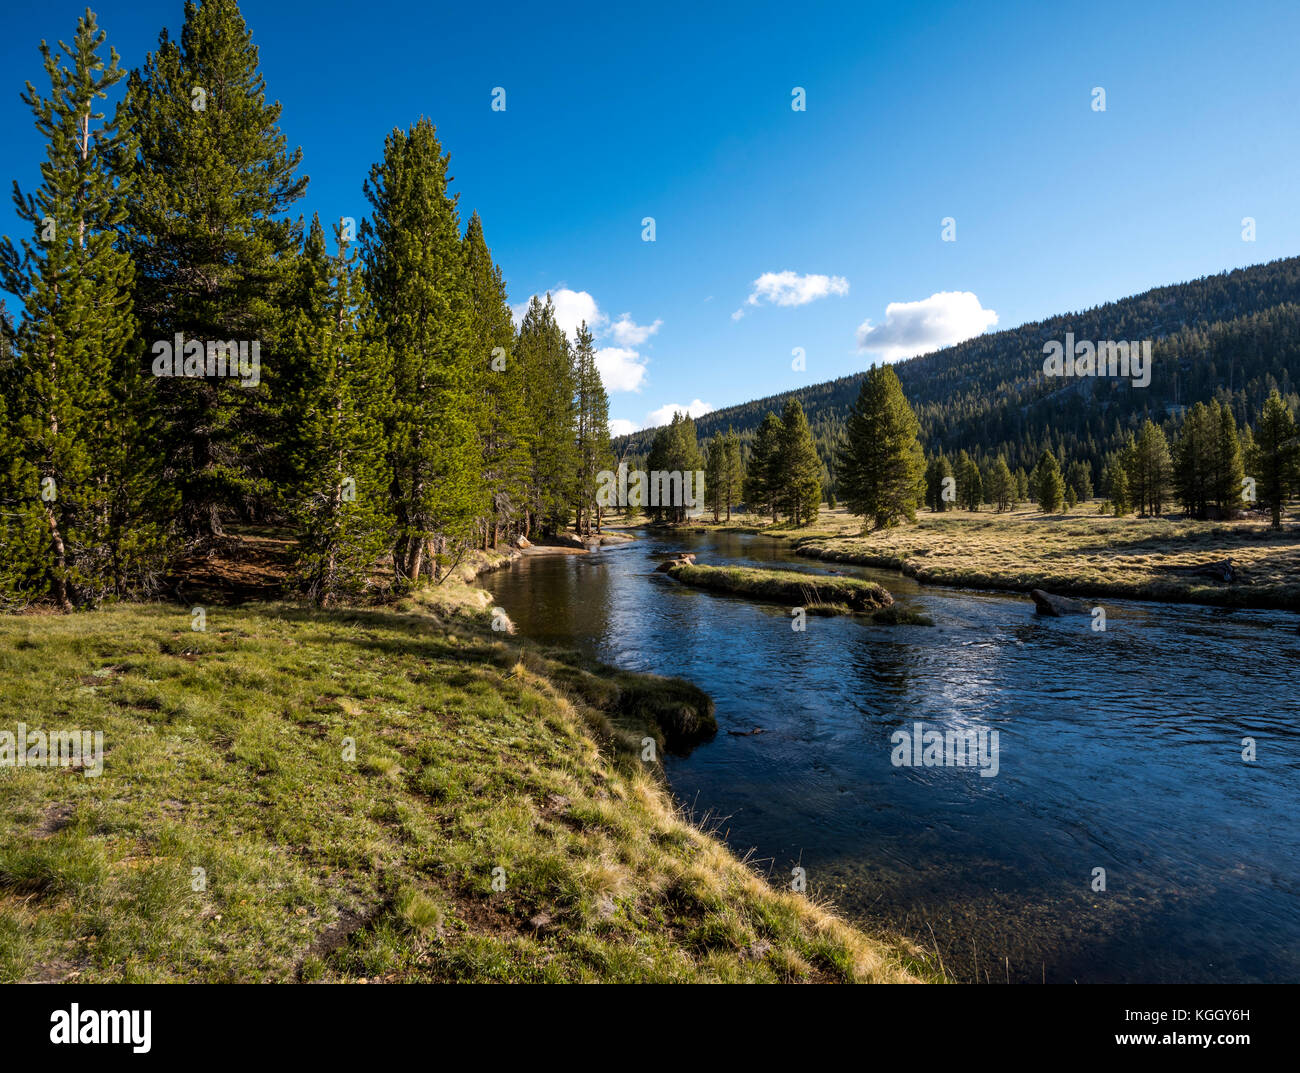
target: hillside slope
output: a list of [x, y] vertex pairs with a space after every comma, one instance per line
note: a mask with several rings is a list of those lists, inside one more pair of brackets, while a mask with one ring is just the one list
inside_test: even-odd
[[[940, 351], [899, 362], [894, 366], [922, 427], [922, 442], [928, 452], [966, 450], [981, 460], [1003, 452], [1010, 466], [1031, 468], [1045, 446], [1097, 464], [1147, 417], [1166, 421], [1189, 404], [1219, 396], [1231, 401], [1238, 423], [1252, 422], [1272, 386], [1291, 396], [1300, 382], [1300, 257], [1296, 257], [1166, 286], [1090, 309], [978, 337]], [[780, 412], [786, 399], [797, 396], [806, 411], [824, 463], [832, 468], [832, 450], [864, 374], [853, 375], [716, 411], [695, 420], [701, 440], [734, 426], [746, 447], [767, 411]], [[1044, 378], [1042, 371], [1044, 341], [1063, 338], [1070, 331], [1079, 340], [1154, 340], [1151, 385], [1139, 389], [1126, 380]], [[643, 430], [615, 442], [616, 450], [632, 459], [647, 454], [655, 430]]]

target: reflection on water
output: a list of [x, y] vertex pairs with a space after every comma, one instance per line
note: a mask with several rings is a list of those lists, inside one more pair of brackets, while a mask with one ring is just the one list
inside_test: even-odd
[[[578, 648], [621, 667], [686, 677], [717, 701], [719, 737], [667, 766], [675, 794], [743, 853], [752, 848], [782, 883], [796, 864], [806, 868], [810, 888], [868, 927], [907, 933], [961, 977], [995, 981], [1300, 981], [1300, 826], [1295, 821], [1300, 772], [1300, 638], [1295, 614], [1106, 601], [1107, 631], [1094, 633], [1088, 616], [1042, 620], [1026, 598], [926, 588], [891, 572], [836, 567], [883, 583], [898, 598], [931, 614], [936, 627], [883, 627], [848, 618], [809, 618], [805, 633], [791, 630], [789, 610], [689, 589], [651, 571], [661, 558], [687, 548], [705, 563], [778, 561], [800, 569], [824, 570], [768, 538], [723, 534], [647, 535], [635, 544], [580, 556], [532, 557], [484, 580], [525, 636]], [[893, 767], [890, 735], [917, 722], [939, 729], [997, 729], [1000, 773], [982, 779], [974, 768]], [[1257, 741], [1258, 761], [1242, 761], [1244, 737]], [[1106, 891], [1091, 889], [1097, 868], [1105, 869]]]

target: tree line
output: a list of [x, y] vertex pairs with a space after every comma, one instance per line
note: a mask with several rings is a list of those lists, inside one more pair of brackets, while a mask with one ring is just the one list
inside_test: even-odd
[[[390, 133], [362, 188], [370, 215], [325, 227], [288, 215], [307, 188], [299, 149], [290, 151], [260, 71], [256, 46], [234, 0], [188, 4], [178, 41], [162, 31], [157, 48], [129, 75], [88, 10], [70, 43], [40, 47], [50, 90], [23, 94], [47, 147], [38, 188], [13, 198], [30, 236], [0, 243], [0, 283], [22, 303], [16, 322], [0, 309], [0, 605], [12, 607], [47, 599], [65, 609], [162, 590], [179, 557], [219, 550], [232, 523], [287, 525], [297, 537], [289, 582], [321, 604], [439, 576], [468, 550], [576, 526], [598, 529], [597, 474], [611, 464], [607, 400], [585, 324], [571, 341], [557, 324], [549, 296], [532, 299], [517, 328], [477, 212], [462, 226], [457, 195], [448, 191], [448, 158], [429, 119]], [[124, 95], [110, 117], [103, 101], [125, 79]]]

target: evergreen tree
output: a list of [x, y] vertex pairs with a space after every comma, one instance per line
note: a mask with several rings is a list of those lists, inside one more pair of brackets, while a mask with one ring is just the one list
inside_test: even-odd
[[720, 521], [725, 496], [727, 460], [727, 444], [724, 436], [715, 436], [706, 443], [705, 454], [705, 507], [712, 511], [715, 525]]
[[1232, 410], [1226, 403], [1221, 402], [1216, 406], [1211, 406], [1209, 413], [1214, 436], [1213, 445], [1213, 463], [1209, 482], [1209, 491], [1219, 516], [1225, 518], [1231, 516], [1241, 508], [1244, 474], [1244, 469], [1237, 426]]
[[783, 435], [781, 420], [773, 413], [769, 412], [762, 421], [756, 433], [743, 484], [743, 495], [751, 510], [764, 514], [771, 513], [773, 524], [778, 520], [779, 492], [777, 472]]
[[1044, 451], [1035, 470], [1035, 479], [1039, 509], [1042, 513], [1051, 514], [1060, 510], [1064, 499], [1064, 483], [1056, 457], [1049, 451]]
[[1015, 508], [1017, 495], [1015, 479], [1007, 465], [1005, 458], [999, 455], [994, 464], [992, 472], [989, 493], [996, 510], [1000, 512], [1005, 512]]
[[982, 480], [979, 467], [965, 452], [960, 451], [955, 469], [959, 508], [977, 512], [983, 499]]
[[1209, 479], [1212, 463], [1212, 451], [1217, 439], [1217, 430], [1212, 431], [1210, 425], [1210, 412], [1204, 403], [1198, 402], [1185, 411], [1173, 453], [1173, 486], [1175, 494], [1189, 515], [1196, 518], [1206, 518], [1212, 494]]
[[123, 76], [113, 49], [106, 66], [98, 53], [106, 37], [89, 11], [79, 20], [72, 46], [60, 42], [61, 56], [42, 43], [44, 66], [52, 84], [49, 96], [42, 96], [29, 84], [22, 100], [32, 108], [38, 131], [48, 140], [41, 185], [33, 197], [14, 186], [16, 213], [33, 228], [33, 238], [16, 247], [7, 236], [0, 245], [0, 283], [22, 299], [25, 313], [14, 338], [6, 318], [0, 329], [10, 354], [0, 415], [0, 549], [1, 601], [12, 606], [48, 594], [61, 609], [96, 603], [106, 595], [150, 588], [161, 567], [163, 531], [153, 513], [168, 506], [166, 491], [155, 486], [156, 469], [144, 449], [148, 424], [135, 359], [131, 262], [116, 240], [128, 185], [116, 164], [131, 148], [130, 136], [117, 119], [108, 123], [95, 106]]
[[393, 562], [398, 581], [412, 585], [420, 579], [429, 551], [435, 560], [431, 572], [440, 575], [444, 556], [468, 543], [475, 521], [486, 512], [486, 493], [482, 483], [482, 453], [476, 422], [472, 325], [455, 200], [447, 191], [447, 157], [442, 153], [433, 124], [424, 118], [407, 131], [394, 130], [386, 140], [383, 161], [373, 166], [364, 190], [374, 212], [363, 224], [360, 237], [367, 286], [392, 359], [394, 397], [385, 429], [393, 478], [391, 496], [397, 523]]
[[724, 440], [725, 452], [725, 463], [723, 475], [723, 485], [722, 500], [725, 504], [727, 522], [731, 520], [732, 507], [740, 497], [744, 479], [744, 475], [741, 458], [740, 438], [733, 429], [729, 428]]
[[780, 505], [789, 520], [796, 526], [815, 520], [821, 498], [820, 465], [812, 435], [802, 408], [797, 399], [791, 398], [786, 404], [782, 416], [780, 445], [776, 463], [776, 478]]
[[703, 507], [704, 503], [693, 498], [697, 487], [696, 474], [704, 469], [705, 462], [698, 445], [693, 418], [686, 414], [675, 413], [670, 424], [660, 429], [655, 438], [649, 458], [648, 464], [654, 484], [650, 512], [656, 519], [679, 523], [684, 521], [690, 508]]
[[1297, 427], [1293, 413], [1275, 389], [1266, 400], [1255, 437], [1256, 449], [1252, 464], [1257, 485], [1257, 498], [1270, 508], [1272, 529], [1280, 529], [1282, 510], [1300, 476], [1300, 445], [1297, 441]]
[[288, 513], [300, 529], [291, 581], [321, 607], [365, 591], [374, 564], [391, 545], [392, 516], [388, 504], [391, 480], [383, 429], [392, 392], [390, 358], [359, 278], [360, 274], [340, 227], [336, 228], [337, 256], [328, 259], [320, 222], [314, 218], [297, 271], [305, 275], [306, 308], [296, 312], [292, 338], [298, 373], [288, 408], [294, 433], [287, 444], [292, 474]]
[[1092, 478], [1092, 467], [1090, 463], [1084, 460], [1075, 460], [1067, 466], [1065, 479], [1068, 488], [1075, 493], [1075, 502], [1087, 502], [1092, 499], [1094, 494]]
[[923, 494], [924, 455], [917, 440], [918, 422], [906, 399], [894, 370], [889, 365], [878, 365], [869, 370], [863, 381], [858, 400], [847, 421], [837, 459], [840, 497], [850, 512], [863, 517], [875, 528], [891, 527], [904, 518], [913, 522], [918, 498]]
[[[258, 500], [270, 495], [275, 463], [273, 435], [279, 424], [271, 401], [288, 322], [283, 306], [285, 284], [301, 242], [301, 223], [282, 216], [303, 193], [307, 179], [295, 176], [302, 151], [289, 152], [279, 126], [280, 104], [268, 102], [256, 47], [234, 0], [187, 1], [179, 44], [162, 31], [158, 48], [129, 79], [124, 109], [139, 149], [128, 157], [133, 179], [125, 230], [136, 269], [135, 306], [147, 344], [173, 344], [179, 336], [205, 350], [191, 370], [205, 375], [160, 376], [155, 386], [163, 418], [160, 433], [170, 481], [180, 490], [182, 523], [190, 537], [209, 538], [222, 533], [222, 517], [233, 509], [252, 512]], [[214, 373], [217, 355], [205, 344], [232, 342], [258, 346], [263, 361], [256, 386]], [[185, 356], [172, 354], [179, 367]]]
[[565, 333], [555, 322], [553, 304], [548, 293], [544, 303], [534, 295], [521, 322], [514, 350], [523, 369], [525, 410], [529, 421], [527, 441], [532, 462], [527, 491], [528, 509], [523, 535], [530, 535], [535, 528], [544, 535], [551, 535], [567, 527], [577, 473], [577, 394], [572, 357]]
[[608, 399], [596, 364], [594, 340], [584, 321], [577, 331], [573, 352], [576, 393], [576, 450], [578, 470], [576, 484], [576, 511], [578, 531], [585, 535], [591, 532], [594, 515], [595, 527], [599, 532], [601, 508], [597, 500], [600, 472], [610, 469], [613, 459], [608, 428]]
[[1141, 514], [1160, 515], [1171, 484], [1173, 467], [1166, 438], [1161, 428], [1149, 419], [1144, 422], [1136, 441], [1131, 437], [1125, 452], [1125, 467], [1133, 503]]
[[949, 501], [944, 498], [945, 489], [951, 486], [945, 485], [945, 481], [955, 481], [951, 465], [946, 457], [941, 454], [930, 460], [925, 473], [925, 503], [932, 512], [942, 512], [949, 509]]
[[483, 548], [497, 548], [503, 532], [512, 533], [526, 509], [528, 480], [531, 463], [528, 448], [528, 423], [524, 408], [524, 368], [517, 355], [512, 354], [515, 333], [506, 288], [500, 267], [493, 262], [478, 213], [472, 215], [462, 242], [471, 320], [471, 349], [478, 404], [476, 410], [482, 454], [482, 482], [489, 497], [482, 525]]
[[1122, 466], [1116, 466], [1111, 472], [1111, 478], [1108, 494], [1113, 507], [1114, 515], [1120, 517], [1128, 514], [1131, 509], [1130, 495], [1126, 471]]

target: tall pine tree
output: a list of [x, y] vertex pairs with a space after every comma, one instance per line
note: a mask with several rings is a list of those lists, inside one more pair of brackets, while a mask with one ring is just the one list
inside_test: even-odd
[[284, 288], [301, 242], [301, 222], [283, 216], [303, 193], [308, 180], [295, 175], [302, 151], [289, 152], [279, 125], [281, 105], [268, 101], [255, 44], [234, 0], [188, 0], [179, 43], [162, 32], [157, 49], [129, 79], [124, 111], [139, 150], [128, 159], [134, 178], [124, 230], [137, 271], [134, 303], [146, 344], [177, 342], [226, 343], [258, 344], [263, 364], [254, 385], [204, 369], [203, 376], [160, 376], [155, 387], [162, 416], [161, 443], [168, 461], [168, 476], [180, 492], [181, 521], [188, 536], [202, 540], [222, 534], [223, 519], [235, 513], [253, 514], [270, 500], [276, 464], [274, 386], [285, 356], [288, 322], [282, 308]]
[[106, 66], [98, 53], [105, 37], [89, 10], [79, 21], [72, 46], [60, 42], [61, 57], [42, 42], [41, 50], [52, 90], [42, 97], [29, 83], [24, 98], [48, 144], [41, 185], [33, 197], [13, 186], [17, 213], [34, 231], [18, 248], [6, 237], [0, 247], [0, 282], [24, 301], [24, 314], [13, 343], [16, 355], [9, 371], [18, 375], [5, 387], [0, 445], [7, 455], [0, 469], [0, 544], [14, 561], [0, 568], [9, 604], [48, 594], [61, 609], [96, 603], [106, 595], [150, 588], [161, 566], [163, 532], [152, 512], [166, 504], [166, 493], [151, 482], [155, 472], [145, 451], [147, 425], [134, 363], [131, 262], [116, 240], [127, 185], [115, 164], [131, 147], [129, 134], [95, 107], [123, 76], [113, 49]]
[[905, 397], [896, 373], [887, 365], [878, 365], [869, 370], [861, 385], [859, 397], [847, 421], [838, 454], [839, 498], [849, 512], [864, 517], [873, 528], [892, 527], [903, 519], [914, 520], [918, 498], [923, 494], [924, 454], [917, 440], [919, 424]]
[[294, 394], [288, 405], [294, 431], [286, 444], [292, 475], [288, 512], [299, 529], [292, 581], [320, 607], [365, 592], [377, 560], [391, 547], [392, 518], [389, 506], [391, 479], [383, 430], [392, 393], [390, 359], [379, 327], [365, 295], [353, 251], [349, 249], [341, 226], [336, 227], [337, 256], [328, 258], [320, 222], [314, 218], [299, 265], [306, 306], [296, 314], [292, 337], [297, 369]]
[[407, 131], [395, 130], [386, 138], [383, 160], [373, 166], [364, 191], [374, 211], [362, 224], [360, 241], [368, 289], [392, 360], [394, 398], [386, 430], [393, 479], [391, 492], [397, 526], [392, 560], [398, 581], [405, 585], [416, 584], [424, 572], [440, 574], [445, 555], [462, 554], [486, 505], [474, 391], [476, 353], [455, 198], [447, 193], [447, 163], [431, 122], [423, 118]]

